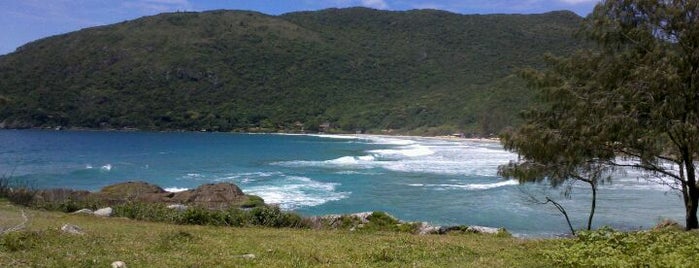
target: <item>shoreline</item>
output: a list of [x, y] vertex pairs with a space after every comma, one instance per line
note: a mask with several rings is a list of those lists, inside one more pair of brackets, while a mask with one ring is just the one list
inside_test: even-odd
[[287, 135], [310, 136], [324, 136], [331, 137], [333, 136], [340, 137], [344, 136], [349, 137], [367, 137], [390, 138], [423, 139], [446, 141], [464, 141], [490, 143], [500, 143], [500, 139], [496, 137], [494, 138], [465, 138], [449, 135], [427, 136], [392, 134], [363, 134], [349, 133], [308, 133], [286, 132], [267, 132], [223, 131], [207, 131], [185, 130], [144, 130], [135, 128], [105, 129], [74, 127], [68, 128], [46, 128], [36, 127], [34, 128], [1, 128], [0, 131], [21, 131], [25, 130], [36, 131], [53, 131], [60, 132], [64, 131], [73, 132], [128, 132], [161, 133], [210, 133], [233, 134], [266, 135]]

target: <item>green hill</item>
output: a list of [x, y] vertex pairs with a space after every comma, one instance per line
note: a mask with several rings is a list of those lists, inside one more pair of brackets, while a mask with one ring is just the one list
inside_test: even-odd
[[0, 57], [0, 126], [6, 128], [41, 127], [135, 128], [165, 130], [267, 130], [318, 130], [318, 126], [328, 121], [336, 132], [360, 129], [374, 132], [389, 129], [417, 134], [432, 134], [460, 131], [476, 134], [489, 134], [516, 123], [516, 115], [529, 101], [529, 94], [519, 79], [512, 74], [517, 68], [540, 65], [544, 53], [563, 54], [579, 46], [571, 36], [582, 19], [572, 12], [554, 12], [537, 15], [463, 15], [433, 10], [393, 12], [359, 8], [293, 13], [273, 16], [247, 11], [218, 11], [162, 14], [106, 26], [90, 28], [29, 43], [10, 54]]

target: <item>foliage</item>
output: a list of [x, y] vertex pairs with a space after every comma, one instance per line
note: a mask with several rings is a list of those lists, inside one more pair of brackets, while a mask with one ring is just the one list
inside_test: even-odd
[[563, 241], [561, 247], [546, 252], [546, 256], [559, 266], [572, 267], [692, 267], [699, 262], [699, 258], [696, 253], [699, 249], [699, 233], [693, 232], [688, 233], [677, 229], [667, 229], [633, 232], [619, 232], [606, 227], [598, 230], [580, 232], [576, 238]]
[[530, 71], [528, 75], [542, 94], [544, 102], [527, 114], [527, 124], [518, 131], [531, 131], [542, 142], [536, 142], [531, 146], [541, 148], [542, 143], [551, 147], [540, 149], [540, 154], [551, 159], [561, 158], [568, 163], [571, 159], [583, 160], [572, 164], [575, 168], [582, 164], [602, 169], [606, 167], [626, 167], [644, 171], [649, 179], [676, 189], [682, 194], [686, 210], [686, 229], [698, 229], [697, 210], [699, 206], [699, 186], [697, 182], [697, 156], [699, 152], [699, 87], [698, 82], [699, 68], [699, 2], [693, 1], [664, 1], [630, 0], [626, 1], [604, 1], [597, 5], [593, 13], [584, 21], [580, 35], [597, 44], [598, 48], [581, 50], [566, 58], [552, 58], [550, 68], [544, 72]]
[[318, 131], [321, 123], [331, 123], [330, 132], [363, 130], [377, 132], [390, 129], [418, 134], [441, 134], [461, 131], [477, 135], [497, 134], [504, 126], [517, 124], [516, 112], [528, 105], [530, 96], [522, 80], [512, 75], [514, 70], [528, 66], [539, 66], [544, 52], [563, 54], [581, 46], [570, 37], [581, 18], [570, 12], [555, 12], [537, 15], [462, 15], [432, 10], [394, 12], [355, 8], [293, 13], [272, 16], [246, 11], [183, 12], [163, 14], [46, 38], [25, 45], [13, 53], [0, 57], [0, 104], [0, 124], [6, 128], [41, 127], [132, 128], [166, 130], [260, 131]]
[[18, 204], [28, 206], [33, 200], [34, 194], [38, 191], [29, 182], [18, 180], [13, 179], [5, 174], [0, 177], [0, 198], [6, 198], [12, 202]]
[[[519, 154], [519, 159], [499, 167], [498, 174], [504, 177], [519, 179], [520, 183], [535, 182], [548, 182], [555, 188], [563, 186], [564, 196], [569, 197], [572, 190], [573, 182], [578, 181], [588, 184], [592, 194], [590, 210], [587, 223], [587, 230], [591, 229], [596, 206], [598, 184], [612, 180], [608, 174], [614, 169], [607, 162], [615, 156], [606, 147], [605, 143], [587, 129], [583, 124], [591, 122], [579, 120], [590, 115], [586, 109], [579, 109], [581, 100], [576, 95], [575, 89], [570, 89], [568, 84], [561, 82], [561, 75], [586, 71], [582, 64], [570, 68], [563, 59], [548, 58], [553, 70], [546, 74], [531, 69], [523, 71], [522, 75], [535, 90], [536, 104], [522, 114], [524, 121], [518, 128], [505, 130], [501, 137], [501, 142], [505, 149]], [[565, 216], [572, 233], [575, 233], [569, 220], [565, 208], [549, 197], [546, 197], [546, 202], [535, 201], [542, 204], [551, 203]]]
[[18, 231], [16, 232], [11, 232], [0, 235], [0, 249], [11, 252], [16, 251], [26, 250], [30, 250], [38, 246], [41, 242], [41, 238], [44, 232], [28, 231]]
[[254, 195], [248, 195], [250, 194], [246, 195], [248, 199], [242, 204], [239, 206], [242, 208], [250, 208], [265, 206], [264, 199], [258, 196]]
[[147, 203], [131, 202], [114, 207], [114, 216], [134, 219], [178, 224], [193, 225], [234, 226], [240, 227], [245, 226], [260, 226], [280, 228], [282, 227], [293, 228], [307, 228], [308, 225], [299, 214], [281, 211], [278, 207], [260, 206], [247, 210], [235, 208], [231, 208], [227, 210], [212, 210], [200, 207], [192, 206], [181, 212], [173, 209], [168, 208], [162, 204], [153, 204]]

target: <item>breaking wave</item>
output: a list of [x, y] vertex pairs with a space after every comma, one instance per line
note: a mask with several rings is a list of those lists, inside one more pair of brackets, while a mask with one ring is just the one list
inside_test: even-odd
[[520, 183], [515, 180], [508, 180], [504, 181], [495, 183], [475, 184], [477, 183], [471, 184], [409, 184], [409, 186], [416, 187], [434, 188], [440, 190], [451, 190], [455, 189], [472, 190], [485, 190], [503, 187], [508, 186], [518, 185]]

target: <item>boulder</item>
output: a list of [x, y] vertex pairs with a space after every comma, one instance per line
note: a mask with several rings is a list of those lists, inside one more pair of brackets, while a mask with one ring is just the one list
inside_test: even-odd
[[61, 231], [62, 231], [69, 234], [82, 235], [84, 234], [83, 230], [79, 226], [71, 224], [65, 224], [61, 227]]
[[102, 208], [95, 211], [94, 212], [93, 214], [96, 216], [104, 217], [108, 217], [112, 215], [113, 211], [114, 210], [110, 207], [105, 207], [107, 208]]
[[87, 200], [90, 196], [91, 192], [82, 190], [62, 189], [47, 189], [45, 190], [41, 190], [37, 192], [34, 197], [34, 202], [40, 203], [44, 203], [61, 202], [65, 200], [82, 201]]
[[213, 209], [224, 209], [230, 207], [235, 204], [239, 204], [247, 199], [247, 198], [240, 188], [234, 184], [230, 183], [219, 183], [215, 184], [205, 184], [195, 189], [174, 193], [171, 199], [172, 201], [180, 203], [197, 205]]
[[102, 198], [111, 200], [112, 201], [130, 201], [146, 199], [151, 199], [155, 196], [158, 200], [162, 195], [168, 193], [163, 189], [156, 185], [140, 181], [130, 181], [128, 182], [115, 184], [104, 187], [98, 193]]

